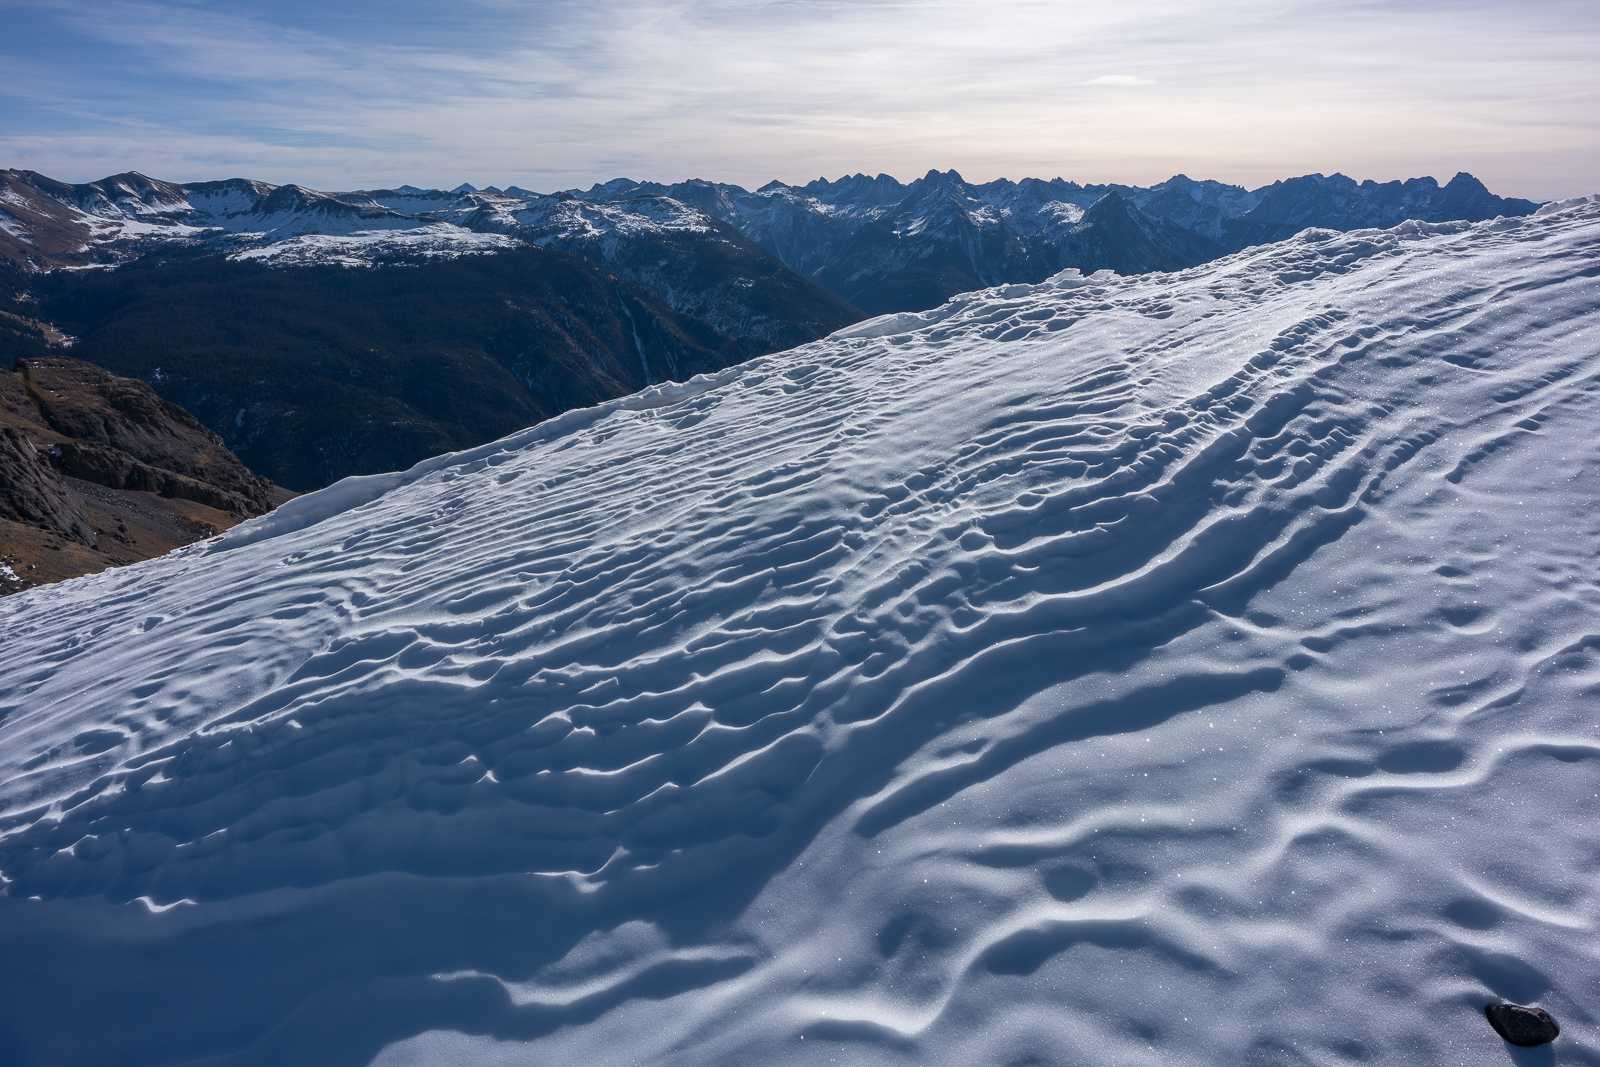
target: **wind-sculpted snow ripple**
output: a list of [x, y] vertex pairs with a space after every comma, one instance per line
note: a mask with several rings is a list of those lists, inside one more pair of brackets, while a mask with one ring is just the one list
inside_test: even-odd
[[[0, 685], [0, 936], [9, 956], [0, 1047], [23, 1063], [339, 1063], [485, 1061], [536, 1039], [542, 1057], [684, 1062], [1060, 1062], [1083, 1040], [1137, 1063], [1180, 1048], [1207, 1062], [1314, 1061], [1454, 1055], [1403, 1012], [1341, 1040], [1326, 1019], [1346, 994], [1307, 976], [1308, 1009], [1261, 1033], [1181, 1025], [1232, 1002], [1265, 1019], [1283, 994], [1269, 974], [1305, 974], [1317, 957], [1427, 1004], [1461, 1006], [1479, 986], [1508, 997], [1545, 995], [1585, 954], [1535, 968], [1517, 952], [1593, 926], [1589, 897], [1573, 888], [1589, 838], [1538, 855], [1552, 880], [1515, 892], [1493, 861], [1396, 881], [1432, 820], [1526, 787], [1576, 803], [1599, 750], [1575, 720], [1600, 633], [1579, 547], [1529, 546], [1529, 565], [1490, 569], [1506, 515], [1544, 453], [1576, 485], [1597, 466], [1580, 445], [1600, 391], [1594, 204], [1526, 219], [1338, 234], [1317, 231], [1180, 275], [1063, 277], [964, 296], [933, 312], [885, 317], [721, 375], [612, 404], [407, 473], [338, 485], [207, 546], [0, 602], [9, 669]], [[1580, 496], [1547, 500], [1552, 528], [1592, 528]], [[1086, 978], [1128, 959], [1121, 1002]], [[107, 1024], [90, 1034], [66, 1020], [90, 1008]]]

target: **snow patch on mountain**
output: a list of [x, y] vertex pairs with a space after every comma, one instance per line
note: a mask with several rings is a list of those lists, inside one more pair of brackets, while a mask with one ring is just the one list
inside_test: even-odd
[[230, 253], [228, 259], [269, 263], [280, 266], [303, 265], [330, 265], [370, 267], [387, 259], [447, 259], [467, 255], [496, 253], [520, 246], [523, 242], [503, 234], [471, 232], [444, 222], [410, 229], [359, 231], [339, 235], [307, 234], [276, 240], [263, 240], [262, 244]]
[[670, 198], [650, 196], [615, 202], [590, 202], [571, 199], [548, 198], [526, 204], [506, 213], [511, 226], [537, 244], [548, 244], [563, 239], [627, 238], [643, 233], [679, 232], [706, 233], [713, 229], [708, 216], [702, 211]]

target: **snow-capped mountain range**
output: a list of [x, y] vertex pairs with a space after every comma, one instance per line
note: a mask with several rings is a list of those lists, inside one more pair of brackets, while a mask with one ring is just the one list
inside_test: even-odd
[[1432, 177], [1382, 184], [1320, 174], [1291, 179], [1255, 190], [1179, 175], [1151, 187], [1077, 184], [1060, 179], [966, 183], [956, 171], [933, 171], [906, 185], [883, 173], [872, 179], [863, 174], [796, 187], [773, 182], [752, 193], [733, 185], [691, 181], [670, 186], [617, 180], [569, 194], [607, 203], [660, 195], [691, 204], [767, 248], [789, 265], [870, 313], [931, 308], [955, 293], [996, 284], [1039, 281], [1063, 269], [1112, 270], [1125, 275], [1193, 266], [1247, 246], [1281, 239], [1309, 226], [1333, 229], [1394, 225], [1404, 220], [1478, 220], [1531, 213], [1537, 204], [1494, 196], [1470, 174], [1459, 174], [1442, 188]]
[[[1600, 823], [1600, 594], [1600, 287], [1600, 196], [1513, 218], [1307, 233], [1182, 271], [1133, 277], [1070, 271], [852, 325], [810, 344], [607, 401], [403, 472], [349, 479], [165, 557], [0, 599], [0, 1062], [19, 1067], [501, 1067], [577, 1063], [694, 1067], [1404, 1064], [1408, 1067], [1593, 1064], [1600, 1042]], [[1511, 1050], [1485, 1022], [1484, 1007], [1507, 1000], [1549, 1009], [1563, 1029], [1554, 1048]]]
[[697, 179], [672, 185], [617, 179], [591, 188], [541, 194], [522, 189], [396, 189], [330, 193], [239, 179], [178, 185], [131, 173], [73, 186], [25, 170], [0, 172], [0, 256], [28, 270], [113, 263], [168, 244], [195, 245], [227, 256], [286, 264], [375, 262], [492, 253], [525, 243], [577, 252], [731, 333], [751, 311], [725, 294], [707, 294], [695, 272], [704, 254], [749, 272], [769, 256], [869, 313], [932, 307], [957, 292], [1007, 282], [1035, 282], [1068, 267], [1130, 274], [1187, 267], [1312, 226], [1333, 229], [1394, 225], [1405, 219], [1470, 221], [1531, 213], [1535, 203], [1494, 196], [1469, 174], [1459, 174], [1443, 187], [1430, 177], [1382, 184], [1312, 174], [1253, 190], [1180, 176], [1147, 188], [1031, 179], [970, 184], [954, 171], [933, 171], [910, 183], [862, 174], [795, 187], [774, 181], [756, 191]]

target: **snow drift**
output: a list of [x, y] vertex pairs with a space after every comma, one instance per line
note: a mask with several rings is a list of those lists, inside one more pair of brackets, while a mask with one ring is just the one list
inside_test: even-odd
[[220, 538], [154, 561], [0, 600], [0, 953], [0, 1059], [17, 1064], [1334, 1064], [1503, 1064], [1508, 1054], [1481, 1009], [1502, 998], [1549, 1008], [1564, 1035], [1517, 1062], [1600, 1063], [1595, 994], [1600, 784], [1600, 451], [1600, 202], [1581, 200], [1520, 219], [1303, 235], [1176, 275], [1061, 277], [969, 295], [923, 315], [885, 318], [709, 379], [583, 413], [402, 475], [337, 485]]

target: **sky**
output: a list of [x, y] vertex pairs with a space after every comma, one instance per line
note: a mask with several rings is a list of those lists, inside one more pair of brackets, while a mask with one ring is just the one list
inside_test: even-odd
[[1356, 2], [1352, 0], [1121, 0], [1114, 4], [1023, 0], [382, 0], [0, 0], [0, 163], [79, 183], [130, 169], [177, 182], [240, 176], [325, 189], [510, 184], [547, 192], [621, 177], [668, 182], [698, 177], [748, 186], [881, 171], [908, 181], [932, 168], [957, 169], [970, 181], [1031, 177], [1148, 184], [1179, 173], [1255, 186], [1302, 173], [1339, 173], [1380, 180], [1471, 171], [1499, 194], [1546, 199], [1600, 191], [1600, 10], [1595, 0]]

